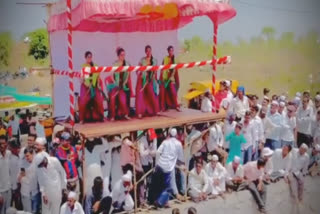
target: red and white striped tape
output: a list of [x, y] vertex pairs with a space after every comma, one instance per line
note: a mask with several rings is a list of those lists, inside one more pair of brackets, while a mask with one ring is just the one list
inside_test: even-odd
[[72, 60], [73, 56], [72, 49], [72, 24], [71, 5], [71, 0], [67, 0], [67, 13], [68, 31], [68, 55], [69, 81], [69, 92], [70, 110], [70, 123], [72, 127], [75, 123], [74, 116], [75, 111], [74, 108], [74, 93], [73, 74], [73, 64]]
[[[207, 61], [203, 61], [187, 63], [171, 64], [167, 65], [151, 66], [119, 66], [97, 67], [86, 67], [82, 69], [82, 72], [73, 72], [72, 76], [75, 78], [83, 78], [90, 74], [90, 73], [111, 72], [121, 72], [128, 71], [126, 72], [145, 71], [154, 71], [172, 69], [190, 68], [203, 66], [208, 65], [214, 65], [214, 60], [209, 60]], [[231, 63], [231, 56], [224, 56], [226, 57], [219, 58], [216, 62], [215, 64], [222, 65]], [[69, 71], [65, 71], [55, 70], [54, 73], [56, 75], [69, 75]]]
[[213, 65], [212, 82], [212, 94], [215, 94], [215, 89], [216, 75], [215, 77], [216, 73], [217, 67], [216, 68], [217, 63], [215, 63], [217, 58], [217, 40], [218, 28], [218, 24], [214, 23], [214, 27], [213, 40]]

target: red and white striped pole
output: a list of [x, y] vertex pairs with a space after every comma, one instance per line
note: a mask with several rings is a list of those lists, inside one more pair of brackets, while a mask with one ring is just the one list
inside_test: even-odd
[[75, 110], [74, 109], [74, 93], [73, 74], [73, 65], [72, 42], [72, 24], [71, 5], [71, 0], [67, 0], [67, 13], [68, 31], [68, 59], [69, 77], [69, 92], [70, 110], [70, 122], [71, 126], [74, 126], [75, 122], [74, 117]]
[[212, 81], [213, 86], [212, 84], [212, 91], [213, 95], [215, 93], [215, 89], [216, 77], [215, 78], [217, 68], [216, 63], [217, 65], [217, 40], [218, 28], [218, 24], [214, 22], [214, 26], [213, 39], [213, 66], [212, 64], [213, 68]]

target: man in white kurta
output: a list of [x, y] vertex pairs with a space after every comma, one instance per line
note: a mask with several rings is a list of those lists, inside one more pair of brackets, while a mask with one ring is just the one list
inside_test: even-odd
[[299, 148], [302, 143], [306, 143], [308, 145], [306, 146], [311, 146], [312, 138], [312, 124], [314, 120], [313, 109], [313, 108], [308, 105], [309, 101], [307, 98], [304, 98], [301, 106], [298, 108], [297, 113], [297, 144]]
[[265, 181], [270, 181], [270, 177], [273, 171], [273, 167], [272, 156], [274, 152], [269, 148], [268, 147], [264, 147], [262, 151], [261, 156], [265, 161], [264, 173], [264, 177]]
[[64, 203], [61, 207], [60, 214], [84, 214], [84, 211], [81, 205], [77, 200], [77, 194], [74, 192], [69, 192], [68, 197], [68, 201]]
[[240, 163], [240, 157], [236, 156], [235, 156], [233, 161], [226, 165], [226, 187], [232, 190], [237, 191], [243, 190], [245, 188], [244, 175], [243, 167]]
[[286, 180], [291, 167], [292, 156], [291, 153], [292, 148], [291, 145], [284, 145], [283, 148], [279, 149], [276, 149], [272, 157], [273, 167], [272, 173], [270, 177], [271, 177], [271, 181], [276, 181], [280, 179], [281, 178], [286, 178]]
[[233, 98], [230, 104], [229, 111], [233, 112], [236, 116], [238, 122], [240, 120], [245, 116], [245, 112], [249, 110], [250, 110], [249, 105], [248, 99], [245, 95], [245, 91], [244, 87], [240, 86], [237, 89], [237, 93], [235, 98]]
[[217, 155], [213, 155], [209, 158], [210, 160], [210, 162], [206, 165], [205, 170], [208, 176], [209, 184], [210, 191], [212, 195], [216, 196], [224, 193], [226, 189], [225, 179], [226, 175], [226, 171], [224, 167], [218, 162], [218, 157]]
[[124, 174], [120, 180], [115, 184], [115, 186], [112, 191], [112, 202], [114, 209], [121, 212], [122, 211], [129, 211], [133, 209], [134, 207], [134, 202], [130, 194], [130, 192], [132, 189], [132, 173], [129, 169], [126, 174]]
[[313, 143], [316, 144], [320, 145], [320, 110], [319, 108], [316, 112], [315, 119], [312, 124], [312, 131]]
[[207, 91], [202, 99], [201, 106], [201, 111], [205, 113], [211, 112], [215, 109], [214, 108], [212, 104], [212, 100], [210, 100], [214, 98], [213, 97], [210, 93], [210, 92]]
[[201, 160], [197, 160], [194, 167], [189, 174], [189, 181], [188, 186], [189, 184], [189, 188], [188, 192], [193, 201], [198, 202], [204, 200], [206, 200], [209, 193], [209, 184], [207, 175], [204, 169], [203, 168], [203, 161]]
[[10, 151], [8, 150], [7, 149], [7, 140], [6, 136], [0, 136], [0, 214], [5, 214], [6, 210], [6, 209], [10, 207], [11, 199], [11, 192], [10, 173], [10, 156], [12, 155]]
[[309, 156], [307, 153], [308, 147], [306, 144], [302, 144], [299, 148], [294, 148], [292, 151], [292, 163], [290, 172], [288, 177], [291, 190], [292, 197], [297, 200], [301, 202], [303, 201], [304, 180], [304, 176], [307, 175], [308, 171], [309, 160]]
[[60, 206], [62, 198], [62, 190], [66, 190], [67, 182], [65, 170], [62, 167], [58, 159], [54, 157], [49, 157], [45, 152], [41, 152], [36, 155], [34, 161], [35, 166], [36, 164], [36, 174], [42, 196], [42, 213], [51, 214], [59, 214], [60, 210]]
[[[155, 200], [158, 206], [162, 207], [168, 202], [169, 198], [169, 190], [172, 188], [171, 183], [172, 178], [172, 174], [175, 169], [176, 165], [184, 165], [184, 161], [183, 150], [182, 145], [180, 141], [176, 139], [177, 134], [177, 130], [173, 127], [170, 131], [170, 138], [164, 140], [160, 146], [157, 151], [156, 160], [156, 168], [152, 180], [152, 186], [156, 189], [155, 193], [153, 200]], [[162, 184], [159, 186], [158, 182]], [[179, 197], [178, 193], [176, 197]]]

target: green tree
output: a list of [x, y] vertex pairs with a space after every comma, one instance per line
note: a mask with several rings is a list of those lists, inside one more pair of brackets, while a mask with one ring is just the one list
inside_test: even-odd
[[272, 27], [266, 26], [268, 27], [264, 27], [262, 30], [262, 35], [263, 35], [269, 40], [274, 39], [275, 34], [276, 32], [274, 28]]
[[186, 40], [188, 39], [184, 40], [184, 45], [185, 51], [190, 51], [191, 47], [191, 43], [190, 40]]
[[48, 56], [49, 52], [49, 46], [48, 33], [46, 29], [38, 29], [34, 31], [29, 33], [28, 35], [30, 39], [29, 55], [32, 55], [36, 60], [40, 59], [44, 59]]
[[9, 65], [9, 61], [12, 48], [12, 41], [11, 34], [7, 32], [0, 34], [0, 68], [7, 68]]

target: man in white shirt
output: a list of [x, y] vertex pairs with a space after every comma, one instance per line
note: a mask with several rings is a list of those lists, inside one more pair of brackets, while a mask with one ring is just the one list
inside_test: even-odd
[[49, 157], [48, 153], [42, 152], [35, 156], [34, 162], [36, 169], [36, 174], [39, 185], [42, 198], [42, 213], [51, 214], [59, 214], [62, 197], [62, 193], [66, 190], [67, 184], [66, 174], [60, 163], [58, 159], [54, 157]]
[[189, 188], [188, 193], [194, 202], [197, 202], [202, 201], [207, 199], [207, 195], [209, 194], [209, 184], [207, 175], [204, 169], [203, 168], [203, 160], [200, 158], [196, 160], [196, 161], [194, 169], [191, 170], [189, 174], [189, 184], [188, 182]]
[[245, 115], [245, 112], [249, 110], [250, 110], [249, 105], [248, 99], [245, 95], [245, 90], [243, 86], [239, 86], [237, 89], [237, 93], [235, 98], [231, 101], [229, 111], [233, 112], [236, 116], [236, 121], [240, 121]]
[[259, 156], [259, 150], [260, 146], [264, 144], [264, 132], [263, 123], [260, 117], [258, 116], [259, 108], [258, 106], [253, 106], [251, 110], [251, 113], [254, 130], [255, 135], [254, 139], [253, 152], [253, 160], [257, 160]]
[[145, 135], [139, 140], [139, 150], [141, 162], [144, 172], [145, 173], [147, 173], [154, 165], [154, 161], [153, 161], [156, 156], [157, 148], [157, 137], [155, 133], [154, 129], [149, 129]]
[[7, 126], [12, 128], [12, 133], [13, 137], [19, 138], [20, 131], [19, 127], [20, 123], [20, 118], [18, 114], [15, 114], [15, 116], [14, 114], [8, 124], [9, 125]]
[[289, 105], [287, 108], [287, 114], [283, 119], [283, 127], [281, 133], [281, 143], [282, 147], [285, 145], [289, 145], [294, 146], [295, 137], [296, 121], [295, 112], [295, 108], [293, 105]]
[[240, 163], [240, 157], [236, 156], [235, 155], [233, 162], [229, 162], [231, 163], [227, 164], [226, 169], [227, 174], [226, 177], [226, 185], [227, 189], [229, 189], [233, 191], [238, 191], [242, 190], [246, 187], [246, 183], [244, 181], [244, 174], [243, 167]]
[[242, 131], [243, 134], [245, 139], [246, 139], [246, 143], [241, 145], [242, 149], [241, 147], [242, 159], [244, 164], [252, 160], [252, 156], [253, 152], [255, 139], [256, 133], [255, 128], [257, 128], [251, 119], [251, 112], [249, 111], [248, 110], [245, 114]]
[[219, 159], [217, 155], [213, 155], [208, 158], [211, 161], [206, 165], [205, 170], [207, 174], [209, 182], [209, 186], [210, 192], [213, 196], [223, 195], [226, 189], [225, 179], [226, 177], [226, 170], [219, 162], [218, 163]]
[[81, 205], [77, 200], [77, 195], [76, 193], [71, 191], [68, 195], [68, 201], [64, 203], [61, 207], [60, 214], [84, 214], [84, 211]]
[[258, 205], [260, 212], [265, 213], [266, 199], [266, 195], [267, 193], [266, 188], [263, 182], [264, 169], [265, 165], [265, 160], [261, 158], [260, 158], [256, 161], [248, 162], [248, 163], [244, 165], [244, 177], [248, 184], [247, 188], [250, 191]]
[[126, 174], [123, 175], [121, 179], [117, 182], [113, 190], [112, 191], [112, 203], [114, 208], [117, 212], [126, 211], [131, 211], [134, 207], [134, 202], [130, 194], [130, 192], [133, 188], [132, 183], [132, 173], [129, 169]]
[[154, 188], [153, 195], [151, 198], [151, 202], [154, 202], [156, 206], [162, 207], [166, 205], [169, 199], [169, 192], [171, 188], [171, 175], [177, 164], [180, 165], [184, 165], [184, 161], [183, 150], [182, 145], [180, 141], [176, 139], [177, 134], [177, 130], [175, 128], [171, 128], [169, 132], [170, 133], [170, 137], [162, 142], [160, 146], [157, 151], [156, 160], [156, 166], [155, 171], [153, 175], [152, 181], [152, 185]]
[[265, 160], [264, 175], [264, 179], [267, 183], [268, 182], [270, 181], [270, 177], [273, 171], [273, 165], [272, 158], [271, 158], [274, 152], [270, 149], [270, 148], [266, 147], [262, 149], [261, 157]]
[[209, 154], [214, 154], [218, 155], [219, 159], [220, 159], [222, 164], [224, 165], [226, 161], [228, 154], [223, 148], [224, 142], [224, 137], [222, 129], [222, 124], [214, 122], [209, 129], [209, 137], [207, 146]]
[[18, 187], [18, 178], [20, 167], [20, 161], [19, 156], [20, 150], [20, 146], [17, 139], [15, 138], [13, 138], [9, 140], [9, 148], [11, 152], [11, 155], [9, 160], [10, 172], [10, 179], [12, 195], [12, 200], [14, 203], [16, 208], [20, 210], [22, 209], [21, 198], [20, 190]]
[[46, 143], [47, 143], [45, 138], [41, 137], [37, 137], [34, 144], [35, 151], [37, 154], [43, 152], [47, 151], [46, 150]]
[[[235, 130], [235, 127], [237, 123], [235, 120], [235, 114], [231, 112], [228, 112], [227, 117], [224, 123], [224, 127], [223, 129], [224, 135], [224, 139]], [[229, 141], [224, 140], [226, 141], [225, 142], [223, 146], [226, 150], [228, 153], [229, 149]]]
[[302, 143], [304, 143], [308, 145], [306, 146], [310, 146], [312, 141], [312, 138], [311, 133], [312, 135], [311, 126], [314, 117], [313, 112], [313, 108], [309, 106], [309, 99], [307, 98], [303, 98], [302, 104], [303, 105], [299, 107], [297, 113], [297, 144], [299, 148]]
[[5, 214], [6, 210], [10, 207], [11, 199], [12, 195], [11, 192], [10, 173], [11, 173], [10, 168], [10, 156], [12, 155], [10, 151], [8, 150], [7, 149], [7, 137], [1, 134], [0, 139], [0, 189], [0, 214]]
[[291, 194], [294, 199], [296, 200], [298, 199], [301, 203], [303, 200], [304, 180], [304, 176], [307, 175], [308, 171], [309, 160], [309, 156], [307, 153], [308, 147], [307, 145], [303, 143], [299, 148], [294, 148], [292, 151], [292, 163], [290, 172], [288, 177], [291, 190]]
[[201, 111], [205, 113], [212, 112], [215, 110], [212, 104], [212, 99], [214, 99], [214, 98], [211, 93], [209, 88], [204, 95], [201, 102]]
[[21, 190], [21, 195], [23, 207], [23, 210], [31, 213], [36, 213], [38, 212], [40, 207], [39, 198], [40, 194], [39, 193], [35, 169], [35, 164], [32, 164], [35, 153], [31, 147], [27, 147], [24, 151], [24, 156], [25, 161], [21, 166], [21, 167], [18, 178], [18, 182], [20, 183], [21, 187], [20, 192]]
[[275, 151], [272, 157], [273, 167], [273, 171], [270, 177], [273, 182], [277, 181], [281, 178], [285, 178], [285, 181], [287, 181], [287, 177], [291, 167], [292, 156], [291, 154], [292, 146], [290, 145], [285, 145], [281, 148], [276, 150]]
[[309, 171], [311, 176], [320, 175], [320, 146], [319, 144], [315, 144], [311, 150], [309, 150], [309, 155], [310, 159], [309, 166]]
[[315, 121], [313, 121], [312, 127], [312, 131], [313, 143], [316, 144], [320, 145], [320, 110], [319, 108], [316, 112], [316, 117]]
[[270, 120], [273, 126], [273, 128], [270, 132], [266, 133], [266, 140], [265, 147], [269, 147], [270, 149], [274, 150], [281, 147], [280, 136], [282, 125], [282, 118], [280, 114], [278, 112], [279, 104], [276, 100], [272, 101], [270, 111], [268, 115], [267, 116]]

